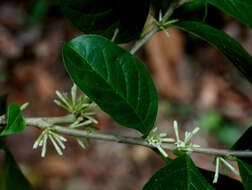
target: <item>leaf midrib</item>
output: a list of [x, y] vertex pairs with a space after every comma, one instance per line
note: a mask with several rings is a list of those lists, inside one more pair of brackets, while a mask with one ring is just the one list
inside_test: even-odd
[[[74, 52], [80, 56], [91, 68], [94, 72], [104, 80], [108, 86], [110, 86], [111, 89], [114, 90], [115, 94], [117, 95], [124, 100], [131, 109], [136, 116], [136, 117], [140, 122], [144, 130], [145, 126], [143, 122], [139, 117], [135, 110], [134, 110], [132, 105], [124, 98], [122, 94], [112, 87], [110, 83], [105, 79], [103, 77], [100, 73], [96, 71], [92, 65], [90, 65], [88, 61], [83, 56], [79, 54], [79, 51], [78, 53], [70, 43], [68, 46], [69, 47], [74, 51], [72, 52]], [[120, 56], [118, 55], [117, 55], [116, 59]], [[122, 55], [122, 54], [123, 53], [119, 54]], [[148, 107], [149, 109], [149, 106]], [[144, 134], [145, 136], [145, 133]]]

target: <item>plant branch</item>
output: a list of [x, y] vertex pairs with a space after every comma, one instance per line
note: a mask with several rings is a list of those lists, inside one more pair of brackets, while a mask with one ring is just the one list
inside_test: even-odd
[[[60, 134], [62, 134], [76, 137], [96, 139], [99, 140], [115, 142], [128, 144], [139, 145], [151, 148], [155, 148], [154, 146], [149, 144], [146, 140], [140, 137], [132, 137], [122, 136], [110, 134], [106, 134], [76, 129], [70, 129], [66, 127], [58, 126], [61, 124], [69, 124], [73, 123], [76, 119], [73, 114], [68, 114], [70, 115], [55, 117], [30, 118], [25, 118], [26, 125], [38, 128], [43, 130], [49, 127], [55, 126], [54, 131]], [[202, 148], [193, 148], [190, 152], [206, 154], [218, 156], [229, 157], [231, 156], [236, 157], [252, 157], [252, 151], [232, 151], [224, 149]], [[173, 144], [163, 143], [162, 148], [166, 150], [173, 151], [177, 149], [176, 145]], [[6, 125], [7, 121], [6, 121], [5, 117], [0, 117], [0, 125]]]
[[[156, 25], [143, 37], [143, 38], [136, 42], [136, 44], [134, 45], [130, 51], [131, 54], [133, 54], [139, 50], [153, 35], [159, 31], [160, 31], [160, 26]], [[190, 0], [179, 0], [176, 2], [171, 4], [171, 5], [166, 12], [164, 16], [160, 22], [163, 24], [168, 20], [173, 13], [175, 9], [176, 9], [186, 3], [192, 1]]]

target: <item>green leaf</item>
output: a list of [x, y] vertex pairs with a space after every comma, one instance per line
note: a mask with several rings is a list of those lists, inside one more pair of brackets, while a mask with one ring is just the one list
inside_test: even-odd
[[241, 160], [237, 159], [237, 162], [239, 167], [240, 175], [242, 179], [243, 187], [244, 185], [245, 190], [251, 190], [252, 188], [252, 166]]
[[251, 13], [252, 7], [252, 1], [250, 0], [208, 0], [209, 3], [221, 10], [235, 18], [249, 27], [252, 28], [252, 11]]
[[46, 17], [49, 11], [49, 1], [47, 0], [33, 0], [31, 3], [31, 5], [27, 13], [27, 20], [29, 25], [32, 25], [41, 23]]
[[26, 126], [24, 118], [20, 109], [18, 105], [16, 104], [11, 104], [8, 109], [8, 119], [6, 128], [1, 132], [0, 136], [8, 135], [23, 132]]
[[3, 143], [3, 137], [0, 137], [1, 145], [2, 145], [1, 148], [3, 148], [5, 154], [4, 158], [5, 157], [2, 171], [1, 172], [1, 190], [32, 190], [32, 187], [29, 182], [25, 177], [20, 169], [11, 153]]
[[206, 0], [196, 0], [186, 3], [182, 6], [175, 10], [172, 16], [172, 19], [177, 19], [181, 21], [188, 20], [203, 21], [207, 10], [205, 9], [206, 7]]
[[[232, 189], [238, 190], [243, 189], [243, 187], [242, 183], [234, 179], [224, 175], [220, 174], [219, 173], [218, 182], [214, 184], [211, 185], [215, 188], [218, 189], [227, 189], [231, 187], [232, 187]], [[199, 169], [201, 173], [206, 179], [209, 182], [207, 183], [212, 183], [212, 182], [214, 178], [215, 172], [210, 171], [200, 168]]]
[[[239, 139], [232, 147], [231, 149], [234, 150], [252, 150], [252, 144], [251, 140], [252, 136], [252, 127], [249, 127]], [[246, 158], [240, 158], [240, 160], [247, 162], [247, 163], [252, 165], [252, 158], [248, 158], [244, 157]]]
[[181, 22], [175, 23], [174, 26], [180, 29], [190, 33], [199, 38], [206, 41], [217, 48], [220, 51], [228, 58], [245, 77], [251, 82], [252, 82], [252, 57], [248, 53], [238, 42], [222, 31], [216, 29], [208, 25], [199, 22], [193, 21], [183, 21]]
[[145, 68], [138, 60], [127, 51], [113, 43], [109, 40], [101, 36], [95, 35], [87, 35], [78, 37], [63, 46], [63, 61], [68, 72], [72, 79], [83, 92], [99, 105], [101, 109], [107, 113], [117, 122], [121, 125], [126, 127], [135, 129], [146, 135], [148, 134], [153, 127], [156, 118], [157, 110], [157, 93], [152, 80]]
[[[181, 21], [184, 20], [195, 20], [202, 21], [204, 17], [206, 4], [206, 0], [194, 0], [186, 3], [174, 10], [174, 12], [172, 15], [171, 19], [177, 19]], [[159, 11], [161, 10], [163, 14], [164, 14], [171, 5], [172, 3], [176, 3], [176, 0], [151, 0], [151, 3], [155, 11], [155, 17], [158, 18], [159, 16]]]
[[60, 4], [61, 4], [62, 11], [67, 18], [78, 28], [83, 32], [87, 34], [99, 34], [111, 39], [114, 34], [115, 29], [118, 28], [119, 32], [116, 38], [115, 37], [115, 42], [120, 43], [125, 43], [136, 39], [140, 36], [141, 32], [146, 20], [149, 10], [149, 0], [136, 0], [138, 1], [130, 0], [125, 1], [123, 0], [73, 0], [61, 0]]
[[184, 155], [179, 157], [174, 160], [169, 164], [163, 168], [162, 168], [157, 172], [153, 175], [143, 188], [143, 190], [193, 190], [197, 189], [202, 190], [212, 190], [214, 189], [211, 185], [207, 183], [206, 179], [202, 176], [199, 170], [194, 164], [190, 157], [188, 155]]
[[155, 10], [157, 16], [158, 16], [160, 9], [164, 15], [165, 12], [169, 7], [175, 0], [151, 0], [151, 3], [152, 5]]
[[[243, 189], [243, 186], [241, 182], [239, 181], [224, 175], [220, 174], [219, 175], [218, 179], [218, 183], [212, 184], [214, 178], [215, 172], [214, 172], [197, 167], [202, 175], [204, 176], [208, 183], [212, 185], [214, 188], [219, 189], [225, 189], [230, 187], [231, 185], [232, 187], [232, 189]], [[164, 161], [168, 164], [170, 164], [173, 160], [167, 157], [164, 157], [157, 149], [153, 149], [153, 151], [160, 155]]]

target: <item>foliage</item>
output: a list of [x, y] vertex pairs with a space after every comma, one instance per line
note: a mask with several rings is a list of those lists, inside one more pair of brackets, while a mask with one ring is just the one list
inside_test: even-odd
[[26, 127], [24, 118], [18, 105], [16, 104], [11, 104], [8, 109], [8, 113], [7, 118], [8, 118], [7, 125], [1, 133], [0, 136], [8, 135], [12, 134], [19, 133], [25, 130], [25, 126]]
[[[20, 190], [32, 190], [32, 187], [28, 180], [25, 177], [21, 171], [15, 160], [15, 159], [9, 150], [7, 146], [5, 141], [5, 137], [0, 136], [0, 151], [3, 151], [4, 155], [4, 158], [3, 169], [0, 173], [0, 189], [3, 190], [9, 190], [13, 189]], [[8, 129], [6, 129], [1, 133], [5, 132], [5, 134], [11, 134], [16, 132], [20, 132], [20, 129], [18, 129], [18, 125], [19, 126], [23, 127], [22, 116], [20, 116], [19, 108], [14, 104], [13, 103], [13, 108], [9, 108], [9, 113], [8, 113], [12, 118], [16, 118], [17, 121], [13, 121], [11, 120], [12, 125], [9, 125]], [[6, 105], [7, 95], [2, 95], [4, 96], [0, 96], [0, 113], [3, 114], [5, 113]], [[14, 110], [16, 111], [11, 111]]]
[[[149, 10], [151, 5], [155, 8], [157, 20], [153, 18], [151, 24], [155, 23], [154, 32], [173, 26], [196, 36], [214, 46], [229, 59], [234, 66], [252, 83], [252, 57], [237, 41], [224, 32], [204, 23], [197, 21], [191, 21], [187, 14], [197, 10], [197, 6], [207, 8], [207, 2], [224, 12], [232, 16], [247, 26], [252, 28], [252, 4], [250, 0], [210, 0], [206, 1], [198, 0], [192, 0], [197, 4], [187, 4], [187, 0], [158, 1], [152, 0], [127, 1], [115, 0], [104, 1], [98, 0], [61, 0], [60, 5], [65, 16], [86, 35], [80, 36], [64, 44], [62, 50], [63, 62], [68, 73], [75, 84], [93, 101], [105, 112], [111, 116], [118, 124], [141, 132], [146, 143], [162, 152], [162, 139], [165, 135], [148, 136], [153, 128], [157, 113], [157, 93], [151, 77], [141, 62], [127, 51], [117, 44], [124, 43], [138, 39], [144, 43], [149, 33], [141, 35]], [[214, 174], [197, 168], [191, 159], [186, 153], [192, 151], [195, 146], [186, 147], [186, 144], [198, 130], [197, 129], [191, 133], [186, 133], [184, 141], [180, 141], [177, 132], [176, 150], [177, 158], [168, 162], [166, 166], [155, 173], [145, 185], [142, 190], [187, 189], [220, 189], [227, 186], [233, 180], [226, 177], [220, 177], [221, 185], [210, 185], [209, 176]], [[31, 189], [30, 185], [21, 172], [3, 141], [1, 141], [1, 147], [5, 153], [5, 166], [2, 174], [4, 180], [3, 184], [6, 189]], [[22, 132], [25, 128], [25, 121], [18, 104], [11, 104], [8, 109], [7, 122], [0, 135], [4, 136]], [[218, 178], [219, 161], [234, 171], [234, 170], [226, 160], [234, 160], [238, 162], [243, 185], [246, 190], [251, 189], [252, 171], [251, 158], [224, 158], [217, 156], [215, 178]], [[252, 150], [249, 141], [251, 137], [251, 127], [232, 148], [236, 150]], [[59, 96], [66, 105], [60, 104], [78, 117], [82, 115], [82, 106], [73, 102], [70, 106], [66, 96]], [[36, 147], [46, 144], [47, 135], [52, 134], [54, 129], [49, 126], [42, 134], [43, 141], [37, 141]], [[181, 11], [189, 11], [180, 15], [182, 21], [178, 21], [176, 17], [171, 17], [173, 12], [182, 5]], [[4, 112], [6, 96], [0, 98], [1, 116]], [[51, 139], [57, 151], [63, 140], [58, 141], [59, 146]], [[79, 111], [73, 110], [78, 105]], [[234, 184], [239, 183], [235, 180]]]
[[18, 190], [31, 190], [33, 189], [31, 185], [27, 179], [26, 179], [21, 170], [17, 164], [14, 157], [13, 156], [6, 146], [7, 145], [3, 145], [3, 138], [2, 136], [0, 141], [2, 149], [3, 150], [5, 154], [4, 159], [4, 163], [3, 170], [0, 174], [1, 174], [1, 177], [0, 186], [2, 190], [9, 190], [13, 189]]
[[186, 189], [190, 190], [195, 189], [200, 189], [213, 190], [214, 188], [209, 184], [207, 182], [201, 174], [197, 167], [194, 164], [189, 156], [185, 154], [179, 157], [174, 160], [169, 164], [154, 174], [143, 188], [143, 190], [155, 190], [168, 189], [172, 190], [181, 189]]
[[[109, 0], [105, 1], [101, 0], [74, 0], [76, 1], [68, 0], [61, 0], [60, 4], [63, 12], [70, 21], [83, 32], [89, 34], [87, 33], [99, 34], [108, 38], [112, 38], [114, 34], [115, 29], [120, 30], [115, 40], [118, 43], [124, 43], [138, 38], [141, 32], [148, 14], [149, 6], [149, 0], [140, 0], [136, 1], [132, 0], [125, 1], [119, 0]], [[128, 11], [128, 10], [130, 10], [130, 15]]]
[[148, 134], [154, 125], [157, 112], [157, 93], [151, 78], [142, 64], [135, 57], [131, 55], [125, 50], [121, 48], [107, 39], [97, 35], [79, 36], [70, 42], [64, 44], [62, 52], [65, 66], [72, 79], [82, 91], [98, 104], [102, 110], [109, 114], [112, 118], [120, 124], [127, 127], [136, 129], [146, 135]]

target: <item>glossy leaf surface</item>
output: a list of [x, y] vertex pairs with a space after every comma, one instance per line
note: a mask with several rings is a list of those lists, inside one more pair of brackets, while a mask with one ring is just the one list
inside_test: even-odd
[[214, 189], [206, 180], [201, 174], [199, 170], [194, 164], [190, 157], [188, 155], [184, 155], [179, 157], [174, 160], [169, 164], [154, 174], [143, 188], [143, 190], [183, 190], [203, 190], [201, 189], [208, 190], [212, 190]]
[[230, 15], [238, 20], [251, 28], [252, 28], [252, 11], [251, 13], [252, 7], [252, 1], [250, 0], [208, 0], [209, 3], [221, 10]]
[[[252, 144], [251, 140], [252, 136], [252, 127], [249, 127], [244, 133], [232, 147], [231, 149], [234, 150], [252, 150]], [[248, 158], [244, 157], [239, 159], [246, 162], [247, 162], [247, 163], [252, 165], [252, 158]]]
[[237, 162], [239, 167], [240, 175], [241, 176], [243, 185], [245, 190], [251, 190], [252, 188], [252, 166], [250, 164], [246, 164], [248, 163], [241, 161], [243, 160], [238, 160]]
[[119, 32], [114, 42], [121, 43], [125, 43], [137, 39], [140, 35], [148, 14], [150, 4], [149, 0], [136, 0], [138, 1], [130, 0], [125, 1], [121, 0], [73, 0], [61, 0], [60, 4], [61, 4], [62, 11], [67, 18], [78, 28], [83, 32], [87, 34], [99, 34], [110, 39], [111, 39], [114, 34], [115, 29], [118, 28]]
[[3, 149], [4, 153], [4, 159], [3, 168], [1, 171], [1, 183], [0, 188], [1, 186], [1, 190], [31, 190], [33, 189], [31, 185], [27, 179], [26, 179], [16, 162], [13, 156], [9, 150], [7, 148], [3, 139], [3, 137], [0, 137], [0, 148]]
[[217, 183], [213, 184], [212, 183], [214, 178], [215, 172], [206, 170], [201, 168], [199, 168], [199, 169], [201, 173], [212, 186], [218, 190], [225, 189], [230, 189], [228, 188], [232, 187], [232, 189], [243, 189], [243, 186], [241, 182], [237, 180], [221, 174], [219, 174], [218, 181]]
[[137, 59], [128, 52], [109, 40], [101, 36], [95, 35], [88, 35], [75, 38], [70, 42], [63, 45], [63, 61], [68, 72], [72, 79], [82, 91], [98, 104], [103, 111], [107, 113], [117, 122], [123, 126], [135, 129], [146, 135], [148, 134], [153, 127], [156, 118], [157, 110], [157, 93], [152, 80], [149, 74], [139, 60]]
[[184, 21], [176, 23], [175, 22], [174, 26], [180, 29], [190, 33], [199, 38], [206, 41], [212, 45], [214, 46], [228, 58], [245, 77], [251, 82], [252, 82], [252, 58], [244, 48], [235, 40], [225, 33], [210, 26], [199, 22], [193, 21]]
[[18, 105], [16, 104], [11, 104], [8, 109], [8, 118], [7, 125], [3, 131], [1, 132], [0, 136], [8, 135], [23, 132], [25, 128], [26, 127], [24, 118], [20, 109]]

